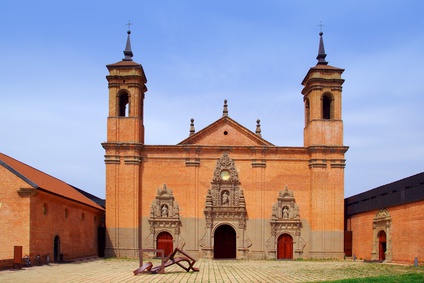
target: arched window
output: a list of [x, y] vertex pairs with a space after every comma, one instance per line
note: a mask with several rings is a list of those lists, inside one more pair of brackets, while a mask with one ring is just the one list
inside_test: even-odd
[[332, 99], [330, 95], [326, 94], [322, 96], [322, 118], [325, 119], [331, 119], [332, 117]]
[[124, 117], [128, 117], [129, 111], [129, 97], [127, 93], [121, 93], [123, 94], [119, 95], [119, 116]]

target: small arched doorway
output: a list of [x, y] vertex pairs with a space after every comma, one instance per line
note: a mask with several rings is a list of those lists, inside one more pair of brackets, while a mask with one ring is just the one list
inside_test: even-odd
[[55, 262], [59, 262], [61, 260], [60, 255], [60, 238], [57, 234], [54, 239], [54, 260]]
[[279, 236], [277, 243], [277, 259], [293, 259], [293, 238], [288, 234], [283, 234]]
[[[164, 251], [164, 255], [165, 257], [172, 253], [173, 251], [173, 238], [171, 234], [167, 232], [162, 232], [158, 234], [157, 239], [157, 249], [163, 249]], [[157, 255], [157, 256], [161, 256], [159, 252]]]
[[221, 225], [215, 230], [214, 237], [214, 259], [236, 259], [236, 233], [234, 229], [229, 225]]
[[386, 246], [386, 233], [384, 231], [380, 231], [378, 234], [379, 248], [379, 260], [384, 261], [385, 259], [385, 255], [387, 247]]

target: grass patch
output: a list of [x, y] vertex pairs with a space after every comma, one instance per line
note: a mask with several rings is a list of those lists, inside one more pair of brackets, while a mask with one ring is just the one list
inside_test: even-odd
[[409, 273], [407, 274], [387, 276], [368, 277], [364, 278], [348, 279], [332, 281], [325, 281], [323, 282], [332, 283], [378, 283], [382, 282], [387, 283], [420, 283], [424, 282], [424, 273]]

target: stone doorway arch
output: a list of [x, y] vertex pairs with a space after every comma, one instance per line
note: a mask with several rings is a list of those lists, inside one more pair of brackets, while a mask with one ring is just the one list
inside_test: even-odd
[[389, 213], [386, 209], [380, 209], [374, 218], [373, 223], [373, 247], [371, 259], [374, 260], [382, 260], [386, 262], [391, 262], [392, 258], [391, 237], [391, 217]]
[[[266, 244], [268, 251], [269, 258], [277, 259], [278, 258], [301, 258], [306, 244], [301, 235], [302, 223], [300, 219], [299, 208], [296, 202], [293, 192], [286, 186], [284, 190], [279, 191], [277, 199], [272, 208], [272, 217], [270, 222], [271, 226], [271, 235]], [[291, 253], [288, 249], [289, 236], [291, 240]], [[282, 250], [283, 240], [286, 242], [284, 252]], [[287, 235], [284, 239], [280, 237], [283, 235]], [[287, 257], [289, 253], [291, 257]], [[279, 255], [283, 253], [285, 255]]]
[[180, 233], [181, 222], [179, 214], [179, 208], [178, 204], [175, 200], [172, 190], [164, 184], [162, 188], [157, 189], [157, 194], [154, 200], [152, 201], [149, 221], [150, 227], [150, 233], [144, 240], [144, 248], [158, 248], [158, 239], [165, 240], [164, 235], [168, 234], [167, 239], [172, 241], [172, 251], [174, 246], [183, 249], [185, 242]]
[[293, 259], [293, 238], [288, 234], [282, 234], [278, 237], [277, 244], [277, 259]]
[[214, 259], [236, 259], [236, 231], [229, 225], [224, 224], [217, 227], [214, 233], [214, 249], [213, 247], [214, 255]]

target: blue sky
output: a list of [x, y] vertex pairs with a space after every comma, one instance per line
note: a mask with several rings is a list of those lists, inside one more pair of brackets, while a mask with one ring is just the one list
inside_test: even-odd
[[405, 177], [424, 171], [424, 89], [423, 78], [424, 22], [422, 1], [248, 1], [183, 1], [42, 1], [3, 1], [0, 10], [0, 71], [1, 89], [0, 118], [2, 122], [0, 151], [93, 194], [104, 197], [105, 179], [102, 142], [106, 140], [106, 125], [108, 97], [106, 65], [123, 59], [128, 19], [133, 23], [131, 39], [135, 61], [143, 65], [148, 80], [145, 107], [146, 144], [175, 144], [188, 137], [190, 118], [194, 118], [197, 131], [218, 119], [222, 113], [223, 100], [228, 98], [229, 116], [254, 132], [257, 118], [261, 119], [262, 137], [278, 146], [302, 146], [304, 121], [301, 82], [309, 69], [315, 65], [319, 39], [319, 25], [322, 20], [328, 64], [344, 69], [343, 114], [345, 137], [344, 142], [349, 148], [345, 173], [345, 195], [350, 196]]

